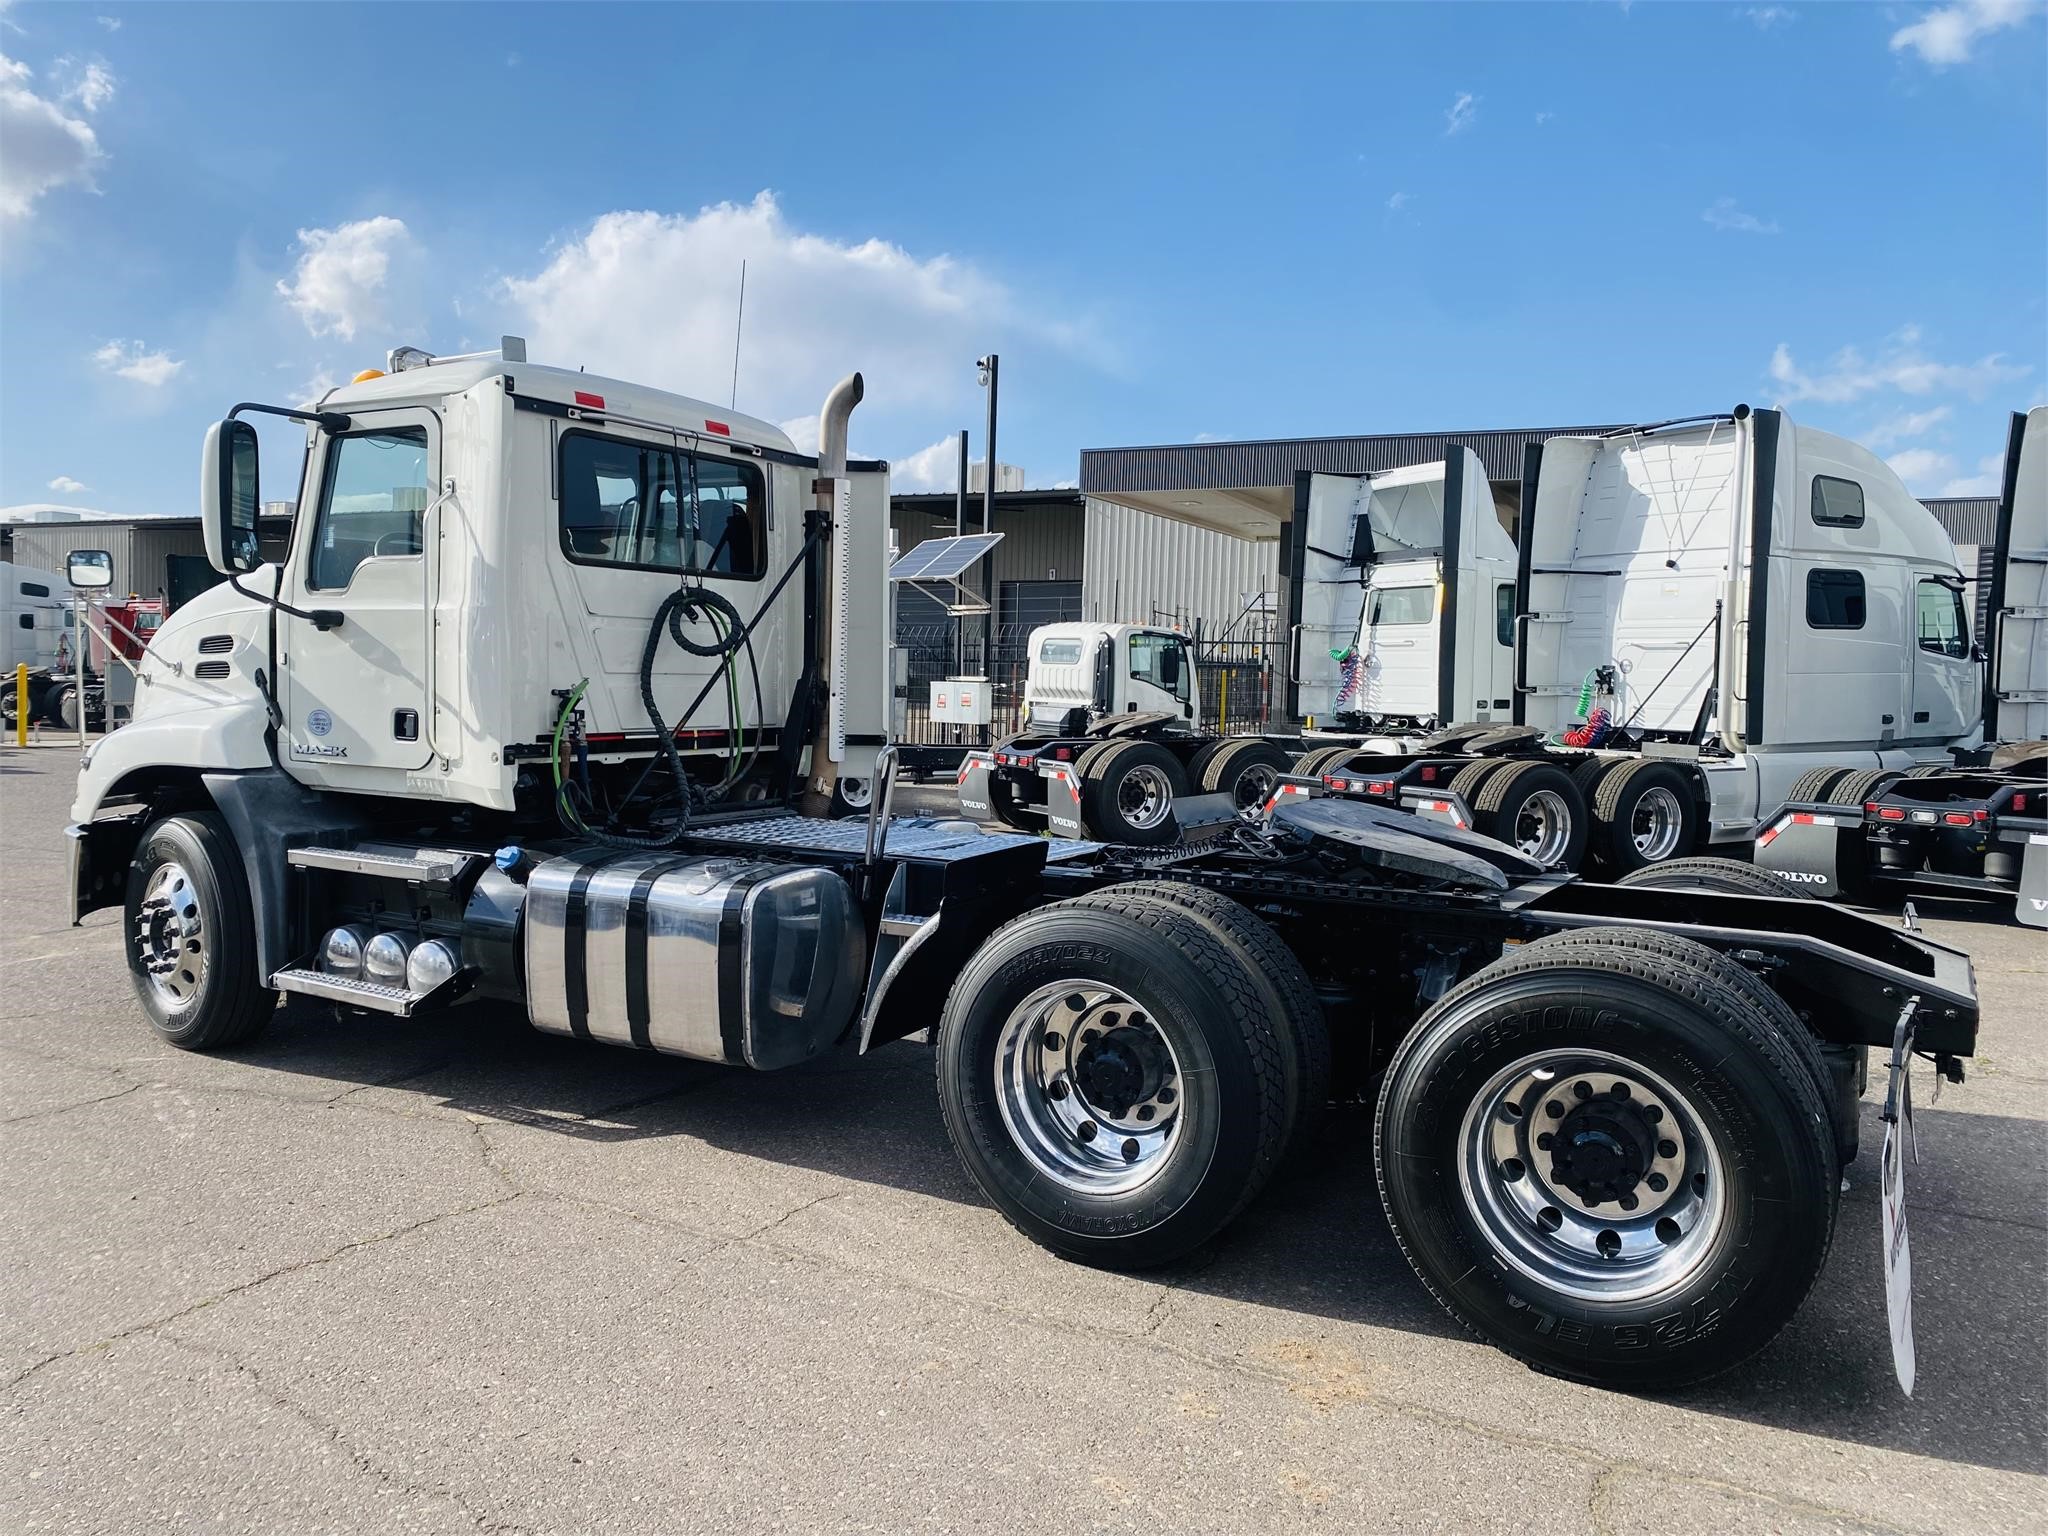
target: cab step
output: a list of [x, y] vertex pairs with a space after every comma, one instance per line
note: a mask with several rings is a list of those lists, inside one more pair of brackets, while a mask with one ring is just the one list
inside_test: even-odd
[[412, 850], [400, 846], [372, 844], [354, 848], [301, 847], [287, 850], [287, 863], [295, 867], [402, 880], [412, 884], [440, 887], [451, 885], [479, 861], [483, 855], [441, 850]]
[[292, 967], [272, 974], [269, 985], [277, 991], [310, 996], [365, 1009], [409, 1018], [424, 999], [401, 988], [330, 974], [308, 967]]

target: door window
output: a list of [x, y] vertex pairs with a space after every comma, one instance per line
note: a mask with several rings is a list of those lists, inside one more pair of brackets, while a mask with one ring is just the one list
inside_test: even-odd
[[1186, 664], [1185, 643], [1179, 637], [1155, 632], [1142, 632], [1131, 635], [1128, 643], [1131, 678], [1150, 684], [1185, 701], [1190, 697], [1189, 668]]
[[1917, 616], [1919, 649], [1954, 658], [1966, 658], [1969, 653], [1969, 642], [1961, 592], [1954, 587], [1934, 580], [1921, 580], [1917, 590]]
[[1514, 604], [1515, 588], [1512, 583], [1499, 583], [1496, 589], [1495, 617], [1497, 643], [1504, 647], [1512, 647], [1514, 642]]
[[336, 437], [330, 448], [326, 481], [308, 574], [308, 587], [321, 591], [347, 588], [362, 561], [373, 556], [418, 556], [421, 548], [421, 521], [429, 499], [428, 444], [424, 427], [403, 427]]
[[1379, 588], [1373, 590], [1370, 623], [1372, 627], [1426, 624], [1433, 617], [1435, 588], [1429, 585], [1404, 587]]

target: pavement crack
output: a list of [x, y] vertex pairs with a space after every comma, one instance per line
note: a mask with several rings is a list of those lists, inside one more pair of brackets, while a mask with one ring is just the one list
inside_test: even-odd
[[475, 1509], [461, 1493], [444, 1484], [414, 1482], [378, 1464], [368, 1453], [351, 1441], [343, 1428], [270, 1384], [256, 1367], [224, 1346], [200, 1343], [161, 1329], [155, 1337], [174, 1348], [222, 1361], [251, 1382], [276, 1407], [294, 1416], [345, 1454], [357, 1470], [391, 1491], [414, 1496], [445, 1500], [477, 1529], [495, 1536], [517, 1536], [529, 1528], [501, 1520]]
[[801, 1203], [759, 1227], [730, 1241], [750, 1243], [779, 1228], [791, 1220], [816, 1206], [845, 1194], [847, 1190], [842, 1188], [825, 1192]]
[[209, 1295], [160, 1318], [128, 1326], [91, 1343], [45, 1356], [22, 1370], [0, 1386], [0, 1394], [14, 1390], [56, 1362], [103, 1351], [127, 1339], [148, 1335], [281, 1278], [311, 1271], [350, 1254], [410, 1236], [447, 1220], [499, 1206], [522, 1197], [517, 1191], [428, 1216], [385, 1232], [349, 1241], [322, 1255], [288, 1263]]
[[145, 1087], [142, 1082], [134, 1082], [116, 1091], [44, 1110], [9, 1117], [0, 1121], [0, 1125], [16, 1125], [43, 1120], [125, 1097]]

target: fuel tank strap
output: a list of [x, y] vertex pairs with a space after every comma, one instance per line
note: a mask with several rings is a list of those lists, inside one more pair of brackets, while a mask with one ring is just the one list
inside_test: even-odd
[[563, 963], [566, 1003], [572, 1035], [580, 1039], [590, 1039], [587, 971], [586, 966], [586, 903], [588, 888], [599, 866], [587, 863], [576, 871], [565, 897]]
[[663, 876], [693, 861], [683, 856], [655, 862], [638, 876], [630, 893], [624, 925], [624, 978], [627, 1018], [633, 1046], [640, 1049], [651, 1049], [651, 1017], [648, 994], [647, 954], [649, 901], [653, 887]]

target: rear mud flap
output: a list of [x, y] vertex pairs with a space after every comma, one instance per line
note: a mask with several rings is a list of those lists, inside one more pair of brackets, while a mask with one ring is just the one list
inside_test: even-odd
[[988, 753], [970, 752], [963, 759], [958, 773], [957, 790], [960, 809], [964, 815], [979, 821], [995, 821], [990, 791], [990, 776], [993, 770], [993, 757]]
[[1046, 798], [1045, 804], [1048, 833], [1053, 836], [1080, 839], [1089, 836], [1083, 821], [1080, 778], [1070, 766], [1063, 764], [1051, 764], [1040, 767], [1040, 775]]
[[2016, 906], [2016, 916], [2021, 924], [2036, 928], [2048, 928], [2048, 834], [2030, 833], [2023, 849]]
[[1809, 804], [1786, 804], [1770, 821], [1759, 824], [1753, 835], [1753, 860], [1756, 867], [1787, 883], [1829, 900], [1853, 899], [1860, 894], [1868, 857], [1862, 814], [1844, 807]]

